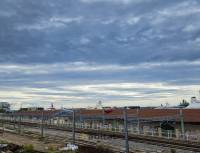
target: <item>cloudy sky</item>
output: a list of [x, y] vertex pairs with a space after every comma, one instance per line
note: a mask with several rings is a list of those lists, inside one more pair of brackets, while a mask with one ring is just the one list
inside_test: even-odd
[[159, 105], [167, 102], [173, 105], [178, 104], [183, 98], [189, 100], [191, 96], [198, 96], [198, 91], [200, 88], [200, 0], [55, 0], [0, 0], [0, 101], [6, 101], [11, 102], [13, 107], [26, 106], [37, 106], [39, 105], [48, 107], [52, 101], [56, 107], [80, 107], [95, 106], [100, 99], [104, 105], [108, 106], [139, 105], [143, 106], [152, 105]]

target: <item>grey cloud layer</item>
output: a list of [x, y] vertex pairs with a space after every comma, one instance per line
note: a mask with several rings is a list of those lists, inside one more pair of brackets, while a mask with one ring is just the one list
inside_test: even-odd
[[12, 102], [21, 102], [25, 104], [34, 103], [32, 104], [37, 105], [43, 101], [46, 107], [51, 101], [56, 102], [57, 106], [63, 105], [68, 107], [72, 105], [80, 106], [93, 105], [99, 100], [103, 100], [108, 105], [120, 105], [127, 104], [131, 105], [132, 101], [133, 101], [135, 105], [148, 105], [153, 101], [152, 105], [159, 105], [159, 103], [168, 100], [172, 104], [178, 103], [183, 98], [187, 99], [192, 96], [193, 96], [200, 86], [199, 82], [200, 62], [198, 61], [191, 62], [185, 61], [180, 62], [162, 63], [146, 63], [135, 65], [100, 65], [93, 63], [64, 63], [48, 64], [26, 65], [19, 64], [17, 65], [6, 64], [0, 65], [0, 74], [1, 72], [0, 81], [1, 86], [0, 91], [0, 98]]
[[54, 0], [34, 1], [20, 0], [14, 1], [4, 0], [0, 2], [1, 11], [0, 14], [1, 23], [0, 28], [0, 51], [1, 53], [0, 62], [35, 63], [49, 63], [61, 61], [65, 62], [88, 61], [103, 63], [139, 63], [149, 61], [157, 61], [196, 60], [200, 58], [199, 48], [200, 2], [196, 0], [171, 0], [167, 1], [153, 0], [149, 1], [113, 0], [108, 1], [100, 0], [84, 0], [80, 1], [64, 0], [52, 1]]
[[153, 101], [157, 104], [164, 101], [165, 98], [172, 102], [178, 102], [183, 98], [187, 98], [195, 93], [199, 89], [200, 63], [200, 0], [55, 0], [45, 0], [41, 1], [37, 0], [0, 0], [0, 7], [0, 91], [0, 99], [12, 102], [37, 103], [44, 102], [45, 106], [50, 101], [56, 101], [62, 104], [75, 104], [78, 106], [82, 104], [92, 104], [100, 99], [102, 99], [114, 105], [132, 104], [131, 101], [135, 101], [138, 104], [147, 104]]

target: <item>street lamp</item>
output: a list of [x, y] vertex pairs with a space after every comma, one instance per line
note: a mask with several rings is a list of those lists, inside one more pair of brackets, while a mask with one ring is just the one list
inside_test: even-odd
[[184, 121], [184, 117], [182, 107], [179, 111], [180, 115], [181, 129], [182, 138], [185, 139], [185, 134]]
[[72, 113], [73, 122], [72, 133], [73, 133], [72, 140], [73, 138], [72, 143], [75, 144], [75, 110], [74, 109], [70, 110], [72, 109], [65, 109], [65, 108], [61, 111], [64, 112], [68, 113], [68, 112]]
[[127, 107], [124, 107], [124, 127], [125, 141], [125, 150], [126, 148], [125, 153], [129, 153], [129, 147], [128, 134], [128, 118], [127, 111]]
[[73, 135], [73, 139], [72, 143], [74, 144], [68, 144], [64, 147], [59, 149], [61, 151], [74, 151], [78, 149], [78, 146], [75, 145], [75, 110], [73, 109], [64, 109], [60, 112], [59, 111], [57, 115], [59, 116], [59, 113], [63, 114], [61, 113], [72, 113], [73, 117], [73, 126], [72, 131]]

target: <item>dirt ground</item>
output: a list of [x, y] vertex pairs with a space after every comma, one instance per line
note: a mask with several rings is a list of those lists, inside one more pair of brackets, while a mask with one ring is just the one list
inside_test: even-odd
[[[16, 135], [18, 134], [8, 133], [7, 132], [3, 134], [0, 134], [0, 141], [1, 141], [14, 144], [21, 146], [23, 145], [32, 144], [34, 146], [34, 150], [40, 151], [43, 152], [47, 152], [48, 148], [52, 147], [54, 148], [58, 148], [62, 145], [61, 144], [51, 143], [46, 143], [42, 141], [41, 141], [37, 138], [29, 138], [31, 137]], [[109, 149], [97, 148], [90, 147], [84, 146], [86, 147], [81, 146], [80, 148], [79, 146], [79, 151], [76, 153], [94, 153], [95, 150], [95, 153], [112, 153], [112, 151], [107, 150]]]
[[38, 139], [31, 138], [23, 136], [17, 135], [18, 134], [8, 133], [4, 133], [0, 135], [0, 141], [3, 141], [14, 144], [22, 146], [21, 145], [33, 144], [31, 145], [33, 145], [35, 150], [42, 151], [42, 152], [46, 151], [49, 146], [58, 146], [58, 144], [51, 144], [53, 143], [46, 144]]

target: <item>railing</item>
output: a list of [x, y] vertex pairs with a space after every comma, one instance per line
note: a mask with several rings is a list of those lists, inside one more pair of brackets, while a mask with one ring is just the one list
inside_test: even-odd
[[[159, 129], [161, 128], [155, 129], [139, 129], [138, 130], [137, 125], [133, 125], [129, 124], [128, 129], [129, 134], [138, 135], [143, 135], [147, 136], [165, 138], [170, 139], [183, 140], [195, 142], [200, 142], [200, 135], [196, 134], [188, 134], [190, 133], [181, 134], [178, 130], [176, 131], [169, 131], [171, 130], [166, 131]], [[113, 126], [112, 124], [106, 124], [104, 125], [95, 123], [91, 124], [79, 122], [77, 123], [76, 124], [76, 128], [81, 129], [89, 129], [93, 130], [102, 131], [120, 132], [124, 132], [124, 126], [121, 124]], [[59, 122], [59, 120], [45, 120], [43, 123], [44, 125], [49, 126], [53, 126], [65, 128], [72, 128], [73, 125], [72, 122], [66, 122], [63, 120]], [[18, 118], [4, 116], [0, 116], [0, 120], [3, 121], [11, 121], [17, 124], [18, 124], [20, 120], [18, 116]], [[25, 118], [21, 118], [21, 122], [28, 123], [42, 124], [41, 120], [40, 120], [36, 118], [31, 119]]]

